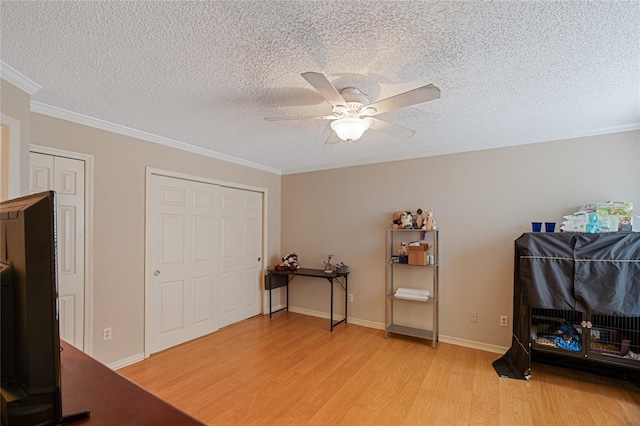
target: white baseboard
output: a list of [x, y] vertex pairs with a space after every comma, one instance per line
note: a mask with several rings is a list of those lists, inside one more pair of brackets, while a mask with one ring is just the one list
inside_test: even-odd
[[[271, 308], [272, 313], [273, 312], [277, 311], [286, 307], [286, 305], [280, 304], [276, 305], [273, 305]], [[268, 308], [264, 313], [264, 315], [269, 315]]]
[[381, 323], [365, 320], [354, 318], [348, 318], [348, 323], [366, 327], [375, 329], [380, 330], [384, 330], [385, 328], [383, 323]]
[[139, 353], [120, 360], [113, 363], [107, 364], [108, 367], [114, 370], [116, 370], [138, 362], [144, 360], [144, 353]]
[[[348, 319], [348, 323], [352, 324], [366, 327], [380, 330], [384, 330], [384, 324], [376, 322], [365, 320], [349, 317]], [[330, 315], [328, 313], [319, 311], [311, 310], [303, 308], [289, 306], [289, 311], [306, 315], [328, 319]], [[342, 320], [345, 316], [334, 314], [334, 321]]]
[[[318, 311], [301, 308], [289, 306], [289, 311], [306, 315], [328, 319], [330, 318], [330, 314], [325, 312]], [[334, 321], [338, 321], [343, 319], [345, 317], [342, 315], [334, 314]], [[351, 319], [348, 320], [351, 322]]]
[[504, 354], [510, 347], [506, 347], [479, 342], [475, 341], [448, 336], [443, 335], [439, 335], [438, 340], [441, 342], [469, 348], [476, 349], [499, 354]]

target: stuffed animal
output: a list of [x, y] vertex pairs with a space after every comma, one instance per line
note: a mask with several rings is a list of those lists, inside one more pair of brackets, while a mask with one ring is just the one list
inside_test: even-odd
[[402, 229], [412, 229], [413, 227], [413, 216], [408, 212], [404, 212], [404, 213], [401, 219], [401, 223]]
[[392, 227], [392, 229], [400, 229], [402, 228], [402, 224], [401, 219], [404, 213], [403, 211], [397, 211], [393, 213], [393, 219], [391, 223]]
[[424, 230], [432, 230], [436, 229], [436, 223], [434, 218], [433, 217], [433, 211], [431, 210], [426, 210], [426, 217], [424, 220], [422, 228]]
[[293, 252], [282, 258], [283, 262], [279, 264], [274, 267], [275, 270], [295, 270], [299, 268], [297, 255]]
[[427, 214], [421, 209], [417, 209], [416, 213], [414, 216], [414, 227], [417, 229], [422, 229], [427, 217]]
[[408, 252], [408, 243], [406, 242], [400, 242], [399, 252], [398, 250], [399, 255], [404, 255], [406, 256]]

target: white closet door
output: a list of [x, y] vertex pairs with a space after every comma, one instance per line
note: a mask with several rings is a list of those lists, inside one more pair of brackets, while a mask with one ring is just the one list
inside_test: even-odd
[[220, 237], [219, 222], [219, 187], [215, 185], [155, 175], [151, 175], [149, 212], [147, 216], [150, 221], [148, 241], [147, 288], [146, 332], [147, 354], [151, 354], [218, 330], [220, 253], [217, 242]]
[[221, 219], [222, 227], [221, 250], [222, 254], [221, 311], [220, 326], [222, 327], [251, 317], [261, 313], [260, 275], [261, 267], [262, 221], [262, 194], [256, 192], [231, 188], [221, 188], [220, 193]]
[[57, 215], [58, 295], [60, 322], [60, 337], [77, 348], [83, 351], [84, 341], [84, 290], [85, 286], [84, 273], [84, 208], [85, 202], [84, 161], [32, 152], [30, 156], [30, 194], [50, 190], [56, 191]]

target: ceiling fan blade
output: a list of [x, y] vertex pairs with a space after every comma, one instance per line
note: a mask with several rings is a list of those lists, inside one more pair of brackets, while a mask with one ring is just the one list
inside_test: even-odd
[[318, 119], [324, 119], [329, 120], [336, 119], [339, 117], [333, 116], [282, 116], [278, 117], [265, 117], [264, 119], [268, 121], [276, 121], [295, 120]]
[[386, 134], [398, 138], [403, 139], [407, 139], [413, 136], [417, 132], [405, 127], [390, 123], [389, 122], [374, 118], [368, 118], [371, 123], [369, 128]]
[[340, 142], [340, 140], [336, 133], [333, 131], [332, 131], [329, 137], [326, 141], [325, 144], [328, 145], [335, 144]]
[[333, 107], [340, 106], [346, 106], [346, 102], [342, 96], [334, 86], [329, 81], [323, 73], [308, 72], [301, 74], [304, 79]]
[[[432, 84], [429, 84], [382, 100], [369, 104], [365, 109], [364, 114], [368, 116], [372, 116], [393, 110], [417, 104], [426, 102], [440, 98], [440, 89]], [[375, 108], [375, 112], [368, 112], [369, 108]]]

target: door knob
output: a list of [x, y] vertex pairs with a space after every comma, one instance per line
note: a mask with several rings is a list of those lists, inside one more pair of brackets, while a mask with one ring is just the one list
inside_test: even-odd
[[159, 270], [155, 270], [154, 272], [154, 276], [158, 276], [160, 275], [160, 271]]
[[259, 258], [256, 260], [261, 261], [261, 257], [257, 257]]

